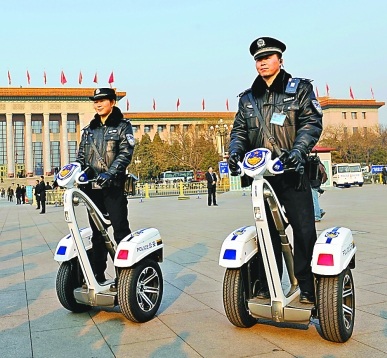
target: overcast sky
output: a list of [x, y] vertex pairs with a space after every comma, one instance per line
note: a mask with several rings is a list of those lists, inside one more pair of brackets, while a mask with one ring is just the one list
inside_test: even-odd
[[[0, 35], [2, 45], [0, 67], [0, 87], [9, 87], [7, 73], [11, 72], [11, 87], [27, 86], [27, 69], [30, 76], [30, 87], [44, 87], [43, 72], [47, 74], [47, 87], [61, 87], [60, 76], [62, 69], [67, 80], [65, 87], [107, 87], [110, 74], [114, 73], [114, 87], [127, 92], [127, 97], [119, 103], [122, 110], [126, 110], [126, 98], [130, 104], [130, 111], [136, 112], [151, 111], [154, 98], [157, 111], [175, 111], [178, 97], [180, 101], [179, 111], [201, 111], [204, 98], [206, 111], [224, 111], [227, 98], [231, 112], [237, 109], [237, 95], [251, 85], [256, 75], [255, 64], [248, 50], [252, 41], [261, 36], [277, 37], [287, 45], [284, 60], [285, 69], [294, 76], [313, 79], [320, 96], [325, 94], [327, 84], [331, 98], [349, 99], [350, 86], [356, 99], [372, 99], [371, 88], [377, 101], [387, 101], [386, 55], [387, 51], [387, 1], [379, 0], [362, 1], [358, 0], [295, 1], [283, 0], [269, 1], [247, 0], [146, 0], [68, 0], [64, 1], [40, 0], [15, 0], [2, 3]], [[387, 124], [387, 110], [384, 105], [379, 112], [380, 123]], [[81, 71], [83, 79], [82, 85], [77, 82]], [[93, 81], [96, 72], [98, 76], [98, 86]]]

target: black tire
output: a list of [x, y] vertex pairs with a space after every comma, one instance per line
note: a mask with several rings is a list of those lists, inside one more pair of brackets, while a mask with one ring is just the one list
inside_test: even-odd
[[59, 300], [63, 307], [75, 313], [80, 313], [85, 312], [91, 309], [91, 306], [86, 305], [76, 302], [73, 292], [75, 288], [82, 286], [83, 275], [79, 267], [77, 258], [68, 261], [62, 262], [58, 270], [56, 281], [56, 288], [57, 296]]
[[126, 318], [134, 322], [146, 322], [152, 319], [155, 315], [161, 303], [163, 292], [163, 279], [161, 270], [158, 263], [153, 260], [145, 259], [131, 268], [122, 269], [119, 276], [118, 285], [118, 302], [122, 312]]
[[359, 187], [362, 187], [363, 185], [363, 183], [359, 184]]
[[353, 277], [350, 269], [347, 268], [337, 276], [321, 277], [318, 282], [317, 299], [317, 306], [320, 324], [320, 328], [319, 332], [322, 338], [333, 342], [342, 343], [347, 341], [352, 335], [354, 326], [355, 312], [355, 294]]
[[247, 306], [247, 296], [241, 269], [226, 269], [223, 282], [223, 303], [226, 315], [229, 321], [235, 326], [243, 328], [249, 328], [256, 324], [257, 320], [250, 315]]

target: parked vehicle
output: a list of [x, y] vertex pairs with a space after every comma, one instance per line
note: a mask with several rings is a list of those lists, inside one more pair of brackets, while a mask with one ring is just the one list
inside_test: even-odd
[[350, 174], [350, 170], [348, 164], [349, 163], [342, 163], [340, 164], [334, 164], [332, 167], [332, 180], [333, 186], [338, 187], [342, 186], [343, 187], [350, 187], [350, 181], [351, 183]]
[[364, 183], [364, 181], [362, 169], [360, 163], [350, 163], [348, 164], [350, 175], [350, 184], [353, 185], [358, 185], [360, 188]]

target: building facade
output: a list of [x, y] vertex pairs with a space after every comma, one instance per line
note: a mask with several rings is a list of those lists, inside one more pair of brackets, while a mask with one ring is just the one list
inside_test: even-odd
[[[75, 159], [81, 135], [81, 129], [87, 125], [94, 115], [94, 110], [89, 97], [93, 94], [94, 88], [0, 88], [0, 178], [29, 177], [40, 175], [48, 176], [53, 175], [55, 168], [59, 168]], [[201, 130], [213, 130], [214, 140], [217, 144], [220, 151], [224, 152], [224, 136], [232, 123], [235, 113], [231, 112], [201, 112], [158, 112], [124, 113], [125, 118], [131, 119], [135, 137], [139, 141], [145, 132], [153, 139], [157, 132], [163, 140], [169, 141], [175, 131], [183, 132], [192, 127]], [[343, 126], [350, 133], [372, 129], [378, 126], [378, 109], [385, 104], [374, 100], [343, 100], [319, 97], [324, 114], [324, 126]], [[126, 92], [117, 91], [117, 101], [126, 96]]]

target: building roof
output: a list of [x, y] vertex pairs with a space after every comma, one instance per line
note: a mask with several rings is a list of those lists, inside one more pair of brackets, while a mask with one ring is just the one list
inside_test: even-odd
[[198, 112], [180, 112], [125, 112], [124, 117], [128, 119], [139, 121], [143, 120], [148, 122], [150, 119], [159, 120], [177, 120], [182, 119], [186, 120], [205, 119], [217, 120], [222, 119], [229, 120], [233, 120], [235, 116], [235, 112], [204, 112], [206, 111]]
[[375, 99], [336, 99], [325, 96], [321, 97], [318, 97], [319, 102], [323, 110], [331, 108], [373, 108], [377, 109], [385, 105], [385, 102], [376, 101]]
[[[55, 88], [45, 87], [41, 88], [21, 87], [0, 87], [0, 101], [59, 101], [57, 100], [66, 101], [90, 101], [89, 96], [93, 95], [95, 88]], [[116, 91], [117, 95], [117, 101], [126, 96], [126, 92], [122, 91]]]

